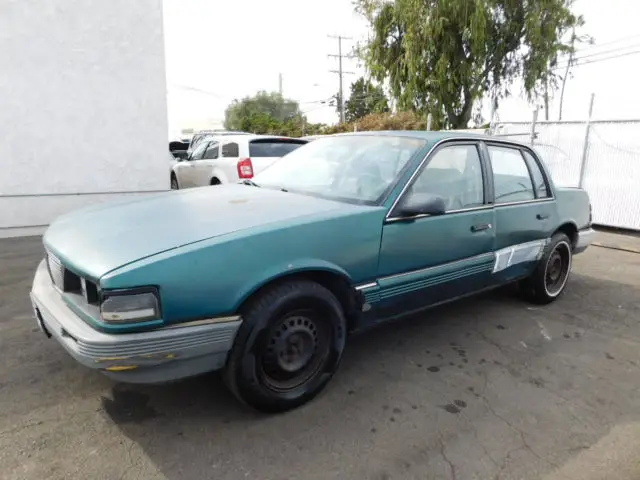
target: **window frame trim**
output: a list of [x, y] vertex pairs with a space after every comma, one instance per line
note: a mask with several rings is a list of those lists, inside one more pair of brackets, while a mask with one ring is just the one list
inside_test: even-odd
[[389, 223], [431, 217], [431, 215], [426, 214], [416, 215], [409, 217], [398, 216], [396, 210], [398, 205], [405, 196], [408, 195], [408, 191], [436, 155], [444, 149], [459, 146], [474, 146], [476, 149], [481, 168], [483, 188], [483, 205], [447, 211], [442, 216], [472, 211], [476, 211], [485, 210], [493, 208], [491, 201], [493, 197], [492, 183], [488, 179], [493, 176], [489, 174], [489, 165], [487, 165], [485, 157], [480, 139], [464, 138], [449, 138], [436, 143], [427, 153], [405, 184], [399, 195], [394, 201], [385, 218], [385, 223]]
[[[545, 200], [543, 199], [553, 198], [554, 195], [551, 186], [546, 170], [542, 164], [540, 159], [533, 153], [529, 149], [521, 148], [520, 151], [528, 167], [529, 167], [530, 173], [534, 187], [534, 192], [536, 196], [536, 199]], [[538, 197], [538, 190], [533, 178], [530, 162], [526, 157], [525, 153], [529, 154], [533, 162], [540, 172], [547, 191], [547, 197]]]

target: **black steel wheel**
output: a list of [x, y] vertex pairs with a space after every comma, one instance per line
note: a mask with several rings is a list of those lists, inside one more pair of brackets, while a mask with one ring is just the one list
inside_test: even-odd
[[547, 246], [543, 255], [532, 275], [520, 283], [523, 291], [530, 300], [539, 304], [545, 304], [550, 303], [558, 298], [564, 291], [568, 281], [572, 265], [572, 248], [570, 239], [563, 233], [559, 232], [554, 235]]
[[314, 310], [298, 310], [290, 313], [276, 322], [266, 337], [266, 341], [260, 361], [261, 369], [259, 373], [266, 384], [275, 391], [285, 392], [298, 388], [315, 375], [330, 353], [330, 330]]
[[315, 397], [327, 384], [337, 369], [346, 343], [346, 322], [342, 307], [332, 292], [317, 283], [307, 280], [291, 280], [277, 283], [258, 292], [241, 311], [243, 321], [228, 358], [224, 373], [225, 382], [233, 393], [243, 402], [258, 410], [266, 412], [281, 412], [300, 406]]

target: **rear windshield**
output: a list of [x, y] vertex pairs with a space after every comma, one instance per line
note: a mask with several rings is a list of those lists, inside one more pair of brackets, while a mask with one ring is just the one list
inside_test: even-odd
[[295, 150], [308, 142], [294, 139], [258, 139], [250, 142], [249, 145], [249, 157], [281, 157]]

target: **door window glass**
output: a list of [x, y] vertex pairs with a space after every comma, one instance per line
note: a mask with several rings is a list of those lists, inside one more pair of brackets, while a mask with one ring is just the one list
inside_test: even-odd
[[203, 159], [217, 159], [219, 155], [219, 144], [215, 142], [212, 142], [207, 148], [204, 154]]
[[440, 149], [429, 161], [426, 167], [422, 170], [409, 190], [409, 195], [418, 194], [431, 194], [441, 196], [444, 200], [448, 211], [460, 210], [484, 205], [484, 190], [481, 163], [476, 145], [455, 145]]
[[533, 184], [526, 163], [519, 149], [504, 147], [488, 146], [491, 162], [494, 182], [495, 200], [495, 204], [527, 201], [535, 199]]
[[536, 192], [537, 198], [548, 198], [551, 196], [542, 169], [540, 165], [532, 155], [528, 151], [523, 151], [523, 154], [532, 173], [532, 175]]
[[208, 144], [205, 142], [200, 144], [196, 147], [196, 148], [192, 153], [190, 160], [198, 160], [202, 159], [205, 152]]

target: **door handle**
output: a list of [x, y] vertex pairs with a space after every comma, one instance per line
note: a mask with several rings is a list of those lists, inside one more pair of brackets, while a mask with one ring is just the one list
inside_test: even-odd
[[480, 224], [474, 225], [471, 227], [471, 231], [473, 232], [477, 232], [490, 229], [492, 228], [492, 225], [490, 223], [486, 223], [484, 224]]
[[549, 214], [537, 214], [536, 217], [539, 220], [544, 220], [549, 218]]

